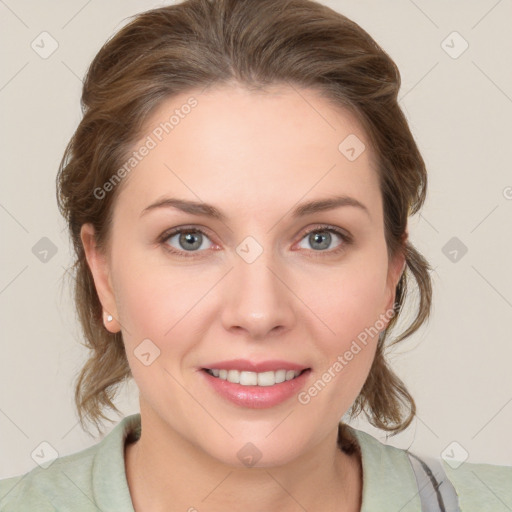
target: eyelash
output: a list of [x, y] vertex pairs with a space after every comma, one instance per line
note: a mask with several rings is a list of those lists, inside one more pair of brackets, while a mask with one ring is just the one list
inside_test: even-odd
[[[335, 249], [329, 250], [323, 250], [317, 251], [311, 250], [307, 251], [313, 253], [311, 257], [321, 257], [326, 254], [331, 255], [336, 255], [345, 250], [347, 245], [351, 245], [353, 241], [352, 237], [348, 234], [330, 225], [317, 225], [302, 235], [300, 241], [312, 233], [316, 233], [329, 232], [337, 235], [344, 241], [341, 245]], [[184, 233], [192, 234], [199, 233], [209, 238], [206, 232], [196, 227], [190, 227], [185, 226], [165, 231], [158, 239], [158, 243], [162, 245], [165, 250], [176, 256], [185, 258], [196, 257], [201, 251], [179, 251], [167, 244], [168, 239], [177, 234]]]

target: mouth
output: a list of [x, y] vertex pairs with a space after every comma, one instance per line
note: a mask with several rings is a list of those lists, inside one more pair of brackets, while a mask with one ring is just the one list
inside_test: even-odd
[[206, 383], [220, 397], [239, 407], [254, 409], [267, 409], [289, 401], [306, 385], [312, 368], [299, 369], [283, 368], [276, 365], [276, 369], [262, 368], [266, 371], [255, 372], [255, 371], [231, 368], [224, 368], [220, 364], [215, 368], [203, 368], [199, 373], [203, 375]]
[[251, 386], [268, 387], [272, 386], [296, 379], [304, 373], [310, 370], [310, 368], [306, 368], [302, 370], [296, 370], [278, 369], [274, 371], [255, 372], [251, 371], [246, 371], [234, 369], [212, 368], [202, 368], [203, 371], [215, 378], [244, 386]]
[[300, 363], [277, 359], [273, 360], [257, 361], [245, 359], [232, 359], [220, 361], [212, 361], [199, 368], [199, 374], [203, 376], [205, 382], [216, 395], [239, 407], [255, 409], [271, 408], [289, 401], [306, 385], [312, 372], [312, 368]]

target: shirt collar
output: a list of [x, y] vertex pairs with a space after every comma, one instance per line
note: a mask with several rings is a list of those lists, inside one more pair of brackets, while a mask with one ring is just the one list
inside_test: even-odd
[[[357, 444], [356, 449], [360, 450], [363, 472], [363, 483], [361, 512], [371, 512], [385, 508], [394, 512], [416, 512], [421, 510], [421, 503], [419, 498], [415, 476], [405, 451], [382, 443], [365, 432], [343, 423], [344, 431], [350, 433]], [[141, 419], [140, 412], [126, 417], [101, 441], [92, 469], [92, 484], [98, 507], [103, 510], [119, 509], [128, 512], [134, 512], [126, 476], [124, 453], [125, 443], [139, 439], [141, 432]], [[118, 490], [117, 494], [112, 492], [113, 488]]]

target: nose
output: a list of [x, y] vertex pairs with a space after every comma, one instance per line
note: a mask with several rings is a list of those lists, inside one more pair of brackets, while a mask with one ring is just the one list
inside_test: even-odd
[[241, 257], [235, 257], [234, 267], [225, 280], [221, 319], [225, 329], [234, 333], [240, 332], [245, 335], [248, 339], [261, 340], [292, 329], [297, 317], [296, 313], [297, 301], [287, 280], [287, 272], [276, 260], [271, 257], [271, 251], [265, 251], [254, 261], [250, 264]]

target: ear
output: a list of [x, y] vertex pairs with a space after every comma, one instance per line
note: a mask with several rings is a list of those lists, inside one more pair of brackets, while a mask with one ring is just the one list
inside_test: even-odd
[[[86, 259], [94, 280], [96, 290], [103, 308], [103, 320], [105, 327], [109, 332], [114, 333], [119, 332], [120, 326], [118, 320], [117, 309], [112, 284], [108, 259], [106, 254], [97, 247], [94, 227], [90, 222], [82, 225], [80, 234], [85, 253]], [[112, 316], [112, 320], [108, 321], [109, 314]]]
[[[389, 261], [388, 269], [387, 286], [388, 298], [386, 306], [386, 312], [393, 308], [395, 302], [397, 285], [405, 269], [406, 263], [405, 255], [403, 250], [398, 250], [392, 260]], [[408, 238], [408, 232], [406, 230], [402, 238], [402, 246], [404, 246]]]

